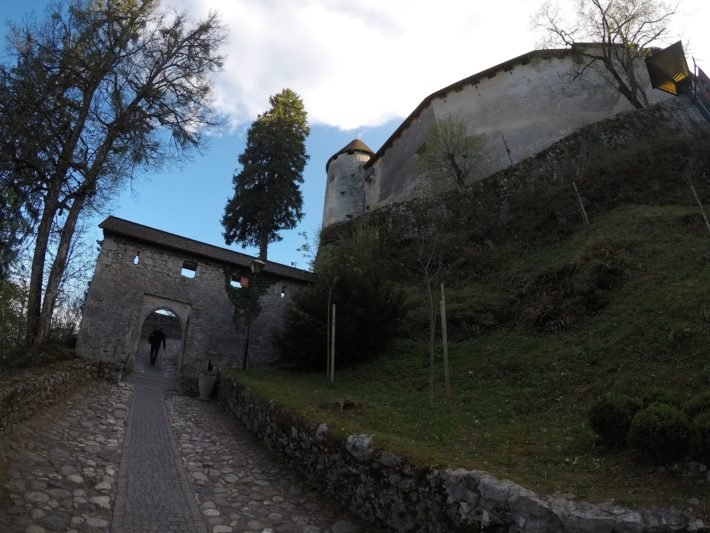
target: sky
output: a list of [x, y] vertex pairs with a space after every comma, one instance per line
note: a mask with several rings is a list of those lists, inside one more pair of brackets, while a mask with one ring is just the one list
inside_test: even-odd
[[[110, 209], [89, 222], [99, 240], [102, 235], [96, 226], [107, 214], [225, 248], [220, 221], [227, 200], [232, 196], [232, 176], [239, 171], [237, 157], [244, 149], [248, 124], [268, 109], [268, 97], [288, 86], [302, 96], [312, 130], [306, 145], [310, 158], [303, 175], [304, 217], [296, 229], [280, 232], [284, 240], [269, 245], [269, 260], [306, 269], [308, 261], [298, 249], [305, 242], [300, 233], [306, 232], [312, 246], [321, 226], [327, 159], [356, 137], [376, 151], [424, 98], [444, 86], [537, 48], [543, 35], [531, 27], [531, 20], [543, 0], [498, 0], [494, 2], [467, 0], [224, 0], [163, 0], [164, 5], [198, 19], [216, 11], [229, 32], [223, 51], [226, 57], [224, 70], [214, 77], [215, 109], [223, 119], [223, 126], [209, 133], [209, 142], [186, 161], [176, 161], [159, 171], [139, 172], [133, 182], [117, 197]], [[682, 39], [692, 69], [692, 56], [710, 72], [710, 3], [705, 0], [681, 0], [669, 36], [657, 44], [661, 47]], [[0, 7], [0, 22], [20, 21], [31, 12], [41, 14], [49, 2], [45, 0], [24, 0], [20, 2], [3, 1]], [[233, 244], [229, 248], [255, 256], [258, 250]], [[561, 0], [562, 4], [574, 5], [575, 0]]]

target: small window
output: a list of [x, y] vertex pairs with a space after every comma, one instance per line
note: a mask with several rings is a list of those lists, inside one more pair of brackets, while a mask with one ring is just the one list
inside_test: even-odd
[[183, 277], [190, 278], [195, 278], [196, 274], [197, 264], [189, 262], [184, 262], [182, 267], [181, 274]]
[[280, 292], [280, 297], [283, 298], [286, 296], [286, 287], [284, 286], [282, 286], [281, 293]]
[[232, 278], [230, 281], [230, 286], [233, 288], [247, 288], [249, 285], [249, 278], [242, 274], [233, 274]]
[[133, 260], [133, 264], [136, 265], [138, 265], [140, 262], [140, 256], [139, 252], [136, 252], [136, 254]]

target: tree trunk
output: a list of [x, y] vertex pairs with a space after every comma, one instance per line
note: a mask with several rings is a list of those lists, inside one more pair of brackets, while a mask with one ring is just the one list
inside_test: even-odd
[[84, 205], [86, 197], [86, 193], [81, 193], [74, 200], [70, 209], [62, 231], [60, 240], [57, 251], [48, 280], [42, 305], [39, 326], [37, 334], [36, 342], [41, 342], [47, 338], [51, 329], [51, 322], [62, 279], [64, 274], [68, 258], [71, 243], [74, 236], [77, 222]]
[[74, 127], [67, 133], [65, 138], [61, 140], [61, 156], [55, 174], [50, 180], [40, 223], [37, 230], [37, 237], [33, 257], [28, 300], [27, 317], [27, 330], [26, 341], [28, 345], [35, 344], [39, 339], [42, 317], [42, 292], [46, 257], [53, 220], [59, 208], [59, 198], [62, 186], [65, 182], [73, 152], [78, 142], [89, 112], [92, 98], [98, 84], [96, 82], [85, 94], [82, 104], [81, 112]]
[[268, 241], [268, 236], [262, 234], [259, 238], [259, 259], [265, 262], [267, 261]]
[[32, 262], [27, 307], [27, 319], [26, 344], [31, 345], [35, 343], [39, 334], [42, 302], [42, 292], [46, 257], [53, 220], [58, 208], [59, 186], [56, 180], [51, 183], [45, 199], [41, 218], [37, 230], [37, 234]]

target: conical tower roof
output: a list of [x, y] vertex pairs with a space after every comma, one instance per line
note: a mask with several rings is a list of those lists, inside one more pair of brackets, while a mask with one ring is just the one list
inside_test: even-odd
[[358, 139], [354, 139], [354, 140], [347, 144], [347, 145], [330, 157], [326, 164], [326, 172], [327, 172], [330, 162], [336, 158], [340, 155], [345, 153], [352, 154], [358, 152], [367, 154], [372, 156], [374, 153], [365, 143]]

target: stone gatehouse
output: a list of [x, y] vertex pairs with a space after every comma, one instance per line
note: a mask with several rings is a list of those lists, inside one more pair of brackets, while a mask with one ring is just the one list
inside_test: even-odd
[[217, 368], [241, 366], [246, 341], [246, 319], [235, 322], [233, 308], [226, 289], [227, 280], [238, 291], [253, 291], [244, 296], [258, 295], [260, 311], [251, 321], [249, 340], [249, 363], [253, 366], [268, 364], [276, 358], [272, 337], [282, 324], [282, 313], [289, 298], [297, 289], [310, 281], [312, 276], [309, 272], [276, 263], [267, 263], [262, 273], [258, 274], [258, 292], [253, 292], [254, 285], [248, 286], [252, 257], [114, 217], [109, 217], [100, 224], [104, 234], [96, 267], [86, 299], [77, 347], [78, 353], [85, 357], [97, 359], [117, 371], [127, 372], [132, 369], [137, 357], [148, 351], [146, 322], [157, 310], [175, 318], [169, 338], [176, 360], [176, 371], [178, 382], [190, 388], [194, 387], [198, 373], [204, 370], [210, 360]]

